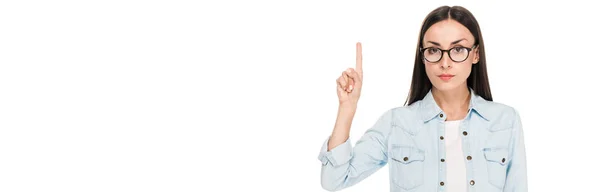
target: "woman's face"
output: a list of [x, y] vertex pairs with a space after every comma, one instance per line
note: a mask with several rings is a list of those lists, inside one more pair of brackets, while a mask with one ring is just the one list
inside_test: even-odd
[[[448, 19], [434, 24], [425, 32], [423, 40], [423, 48], [429, 48], [424, 50], [423, 56], [426, 73], [434, 88], [442, 91], [453, 90], [462, 86], [466, 86], [466, 81], [470, 74], [472, 68], [472, 64], [476, 64], [479, 60], [478, 47], [472, 48], [475, 42], [474, 37], [466, 27], [454, 20]], [[474, 49], [468, 51], [469, 47]], [[440, 50], [451, 50], [446, 52]], [[449, 53], [452, 58], [449, 57]]]

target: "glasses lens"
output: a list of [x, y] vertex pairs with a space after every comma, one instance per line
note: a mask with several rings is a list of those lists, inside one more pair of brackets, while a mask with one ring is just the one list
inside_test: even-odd
[[456, 48], [452, 48], [450, 51], [449, 50], [451, 59], [455, 61], [456, 62], [461, 62], [467, 59], [468, 55], [469, 55], [469, 51], [464, 47], [454, 47]]
[[427, 61], [431, 62], [435, 62], [439, 60], [442, 56], [442, 51], [440, 49], [436, 48], [428, 48], [424, 50], [424, 57]]

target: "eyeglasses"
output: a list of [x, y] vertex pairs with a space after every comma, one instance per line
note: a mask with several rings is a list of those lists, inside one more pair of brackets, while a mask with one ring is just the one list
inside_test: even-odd
[[439, 62], [442, 58], [444, 52], [448, 52], [448, 55], [451, 60], [455, 62], [462, 62], [466, 60], [468, 58], [469, 54], [477, 45], [473, 45], [471, 48], [463, 47], [462, 46], [454, 47], [448, 50], [444, 50], [439, 48], [433, 47], [424, 48], [420, 48], [420, 51], [426, 61], [433, 63]]

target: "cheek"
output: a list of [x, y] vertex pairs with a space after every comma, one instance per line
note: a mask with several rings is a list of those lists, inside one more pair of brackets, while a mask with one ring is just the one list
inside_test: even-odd
[[427, 74], [433, 73], [438, 69], [436, 68], [440, 68], [436, 65], [428, 64], [424, 63], [426, 64], [423, 64], [425, 68], [425, 70]]
[[427, 75], [430, 79], [435, 76], [437, 67], [436, 69], [435, 65], [432, 65], [424, 64], [426, 73]]
[[470, 75], [472, 68], [473, 65], [469, 62], [470, 63], [462, 63], [465, 65], [458, 66], [456, 66], [461, 68], [457, 68], [457, 72], [458, 70], [459, 72], [464, 79], [467, 79]]
[[464, 61], [469, 63], [467, 64], [473, 64], [473, 62], [474, 62], [476, 57], [472, 56], [468, 58], [467, 61]]

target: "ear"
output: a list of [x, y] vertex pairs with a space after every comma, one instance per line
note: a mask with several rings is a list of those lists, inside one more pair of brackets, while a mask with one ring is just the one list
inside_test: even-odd
[[476, 48], [475, 47], [473, 51], [474, 55], [473, 64], [478, 64], [479, 60], [479, 45], [477, 45]]

